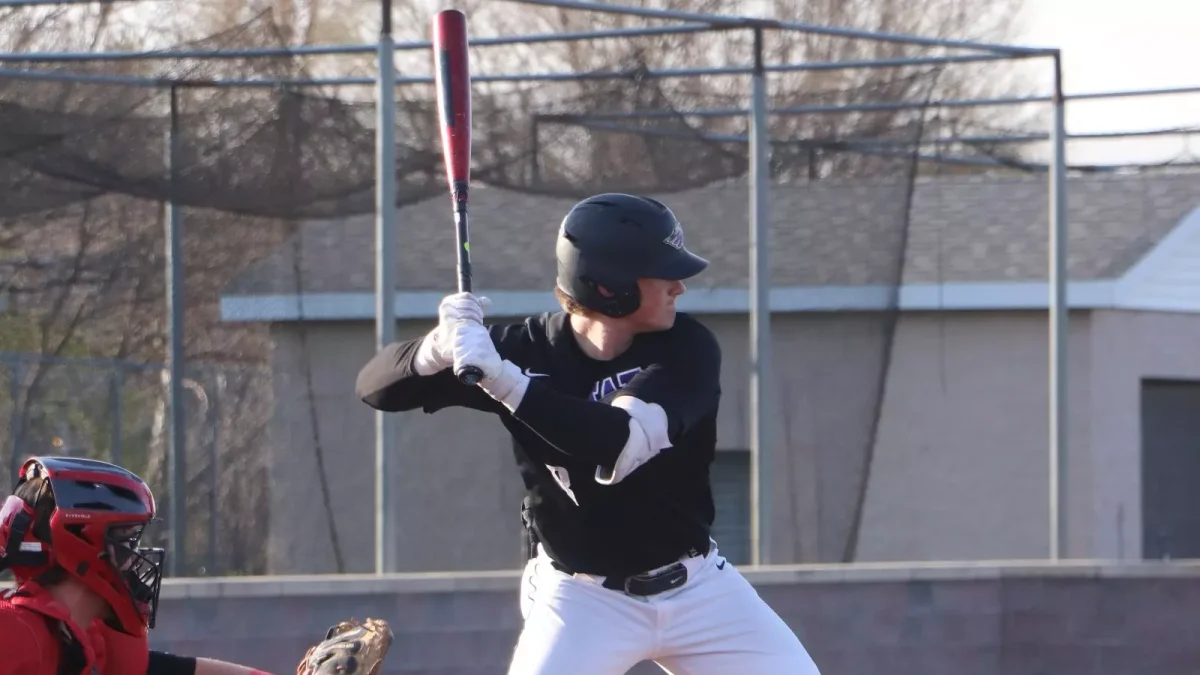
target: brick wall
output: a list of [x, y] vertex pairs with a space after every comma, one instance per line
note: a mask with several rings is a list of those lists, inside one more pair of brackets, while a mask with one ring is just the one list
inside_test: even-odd
[[[865, 566], [857, 568], [792, 568], [745, 572], [764, 597], [802, 637], [825, 675], [1181, 675], [1200, 672], [1200, 564], [1153, 563], [1115, 566], [1086, 565]], [[172, 582], [164, 588], [159, 624], [152, 641], [159, 648], [238, 661], [283, 674], [292, 672], [306, 645], [339, 618], [377, 615], [393, 621], [397, 639], [387, 673], [414, 675], [502, 675], [519, 629], [515, 572], [486, 575], [408, 575], [379, 579], [363, 577], [228, 579]], [[658, 669], [639, 666], [630, 675], [649, 675]]]

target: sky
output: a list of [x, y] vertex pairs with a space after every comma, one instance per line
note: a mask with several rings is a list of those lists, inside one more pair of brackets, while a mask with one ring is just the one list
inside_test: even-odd
[[[1062, 48], [1066, 94], [1107, 91], [1163, 88], [1189, 86], [1200, 87], [1200, 0], [1026, 0], [1027, 8], [1019, 23], [1023, 29], [1021, 44]], [[1188, 126], [1200, 129], [1200, 94], [1068, 102], [1066, 122], [1069, 133], [1111, 132]], [[1188, 151], [1189, 141], [1181, 136], [1155, 139], [1101, 140], [1074, 140], [1067, 149], [1068, 163], [1158, 162], [1177, 158]], [[1190, 140], [1190, 152], [1200, 162], [1200, 130]]]

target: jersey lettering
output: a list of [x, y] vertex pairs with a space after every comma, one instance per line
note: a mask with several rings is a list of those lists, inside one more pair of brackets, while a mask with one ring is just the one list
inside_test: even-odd
[[606, 377], [594, 383], [592, 392], [590, 396], [590, 401], [598, 401], [610, 395], [616, 391], [628, 385], [635, 375], [642, 371], [641, 366], [620, 372], [615, 375]]
[[569, 473], [566, 468], [552, 465], [546, 465], [558, 485], [569, 497], [572, 501], [578, 504], [578, 501], [571, 487], [571, 483]]

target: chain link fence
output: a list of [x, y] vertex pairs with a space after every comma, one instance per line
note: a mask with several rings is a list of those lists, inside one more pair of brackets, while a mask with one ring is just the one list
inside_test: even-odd
[[172, 512], [181, 508], [178, 519], [184, 530], [184, 551], [169, 550], [168, 555], [179, 556], [178, 569], [182, 575], [232, 575], [260, 573], [265, 566], [262, 543], [267, 535], [268, 506], [265, 476], [265, 439], [270, 412], [269, 380], [262, 367], [188, 362], [184, 411], [186, 447], [183, 453], [186, 491], [182, 496], [173, 494], [167, 478], [169, 395], [168, 369], [163, 365], [108, 359], [71, 358], [24, 353], [1, 353], [0, 358], [0, 415], [5, 421], [2, 430], [5, 484], [10, 486], [23, 459], [40, 454], [65, 454], [109, 461], [125, 466], [148, 481], [158, 500], [162, 521], [148, 533], [158, 546], [170, 539], [166, 525]]

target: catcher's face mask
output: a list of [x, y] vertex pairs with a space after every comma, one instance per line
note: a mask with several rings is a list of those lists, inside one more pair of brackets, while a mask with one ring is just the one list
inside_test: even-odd
[[165, 554], [162, 548], [142, 548], [140, 544], [146, 525], [142, 524], [110, 527], [105, 537], [106, 545], [105, 557], [126, 585], [133, 602], [146, 617], [148, 627], [154, 627], [162, 578], [162, 570]]

